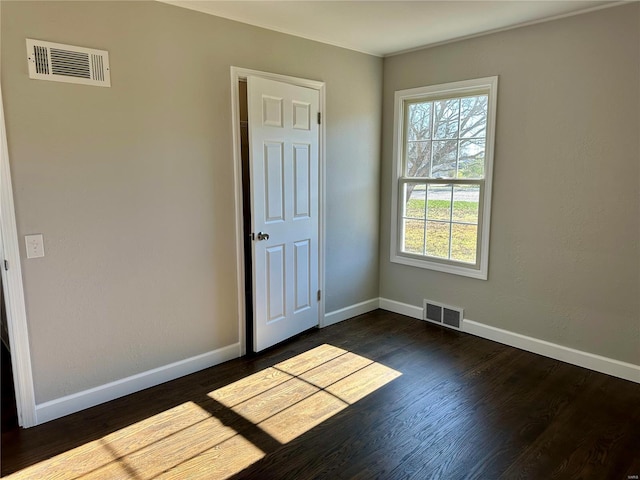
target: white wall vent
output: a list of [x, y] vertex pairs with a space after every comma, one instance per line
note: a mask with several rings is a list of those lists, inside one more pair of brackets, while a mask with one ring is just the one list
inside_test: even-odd
[[461, 329], [464, 316], [464, 310], [461, 308], [443, 304], [425, 299], [423, 302], [423, 319], [430, 322], [439, 324], [450, 328]]
[[109, 60], [107, 51], [86, 48], [30, 39], [26, 39], [28, 60], [29, 78], [106, 87], [111, 87], [110, 81]]

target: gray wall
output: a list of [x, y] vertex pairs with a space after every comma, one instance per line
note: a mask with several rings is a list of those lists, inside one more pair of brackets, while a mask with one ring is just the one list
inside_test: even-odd
[[[1, 2], [2, 81], [19, 237], [31, 233], [44, 233], [46, 258], [22, 261], [36, 398], [40, 403], [238, 342], [230, 76], [230, 65], [325, 81], [327, 86], [327, 209], [326, 308], [328, 312], [378, 296], [379, 179], [382, 59], [154, 2]], [[113, 87], [101, 88], [28, 79], [25, 41], [25, 37], [109, 50]]]
[[[396, 56], [384, 60], [383, 145], [381, 193], [381, 297], [421, 306], [423, 297], [465, 307], [465, 317], [486, 324], [623, 361], [640, 364], [640, 227], [639, 176], [640, 5], [636, 3]], [[494, 185], [488, 282], [389, 263], [389, 238], [393, 118], [393, 95], [395, 90], [499, 74]]]

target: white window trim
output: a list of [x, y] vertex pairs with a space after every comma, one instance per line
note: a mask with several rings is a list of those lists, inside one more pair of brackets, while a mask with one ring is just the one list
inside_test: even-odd
[[[498, 77], [494, 76], [450, 83], [396, 91], [394, 98], [394, 112], [393, 163], [391, 223], [390, 261], [396, 263], [485, 280], [488, 279], [489, 243], [495, 132]], [[479, 232], [480, 236], [478, 256], [480, 266], [464, 266], [458, 262], [432, 259], [400, 252], [399, 237], [402, 231], [401, 222], [402, 218], [399, 214], [399, 181], [403, 176], [403, 149], [404, 109], [405, 101], [435, 94], [458, 96], [479, 89], [488, 89], [489, 93], [487, 117], [487, 129], [485, 151], [485, 169], [483, 206], [479, 220]]]

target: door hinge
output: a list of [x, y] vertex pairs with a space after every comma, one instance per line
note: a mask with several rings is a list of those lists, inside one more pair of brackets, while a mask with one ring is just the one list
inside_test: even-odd
[[318, 290], [317, 293], [317, 301], [319, 302], [321, 299], [321, 290]]
[[9, 269], [9, 264], [7, 260], [5, 258], [4, 263], [4, 267], [5, 271], [8, 271]]
[[321, 124], [321, 112], [318, 112], [317, 117], [317, 123], [320, 124]]

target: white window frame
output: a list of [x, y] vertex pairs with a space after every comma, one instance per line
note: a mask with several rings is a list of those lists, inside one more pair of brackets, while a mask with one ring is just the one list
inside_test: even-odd
[[[390, 258], [391, 262], [484, 280], [488, 279], [489, 243], [492, 186], [498, 77], [494, 76], [450, 83], [396, 91], [394, 98], [393, 180], [392, 186], [391, 231]], [[406, 105], [421, 100], [428, 101], [444, 97], [454, 98], [480, 92], [488, 94], [484, 179], [480, 183], [484, 184], [481, 189], [478, 224], [478, 249], [476, 253], [476, 264], [468, 264], [451, 260], [402, 252], [402, 216], [403, 202], [399, 197], [405, 193], [401, 186], [410, 179], [417, 177], [404, 177], [404, 156], [405, 142], [404, 133], [406, 116], [405, 111]], [[452, 183], [445, 180], [441, 181], [438, 179], [436, 183]], [[434, 179], [423, 179], [430, 182]]]

